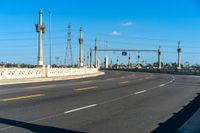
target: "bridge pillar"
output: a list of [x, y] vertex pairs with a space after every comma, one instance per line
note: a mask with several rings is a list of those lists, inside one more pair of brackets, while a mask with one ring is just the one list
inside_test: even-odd
[[158, 69], [161, 69], [162, 65], [161, 67], [161, 55], [160, 46], [158, 49]]
[[97, 44], [97, 40], [95, 38], [95, 68], [98, 68], [98, 62], [97, 49], [98, 49]]
[[81, 26], [80, 28], [80, 32], [79, 45], [79, 66], [82, 67], [83, 67], [83, 59], [82, 54], [83, 56], [83, 49], [82, 51], [83, 47], [83, 31]]
[[178, 60], [177, 69], [181, 69], [181, 54], [180, 41], [178, 43], [177, 53], [178, 51]]
[[131, 61], [130, 55], [129, 53], [128, 62], [128, 66], [129, 70], [131, 68], [130, 59]]
[[106, 56], [105, 59], [105, 64], [104, 62], [105, 66], [104, 66], [107, 70], [108, 68], [108, 56]]
[[92, 49], [90, 47], [90, 68], [92, 68]]
[[38, 66], [42, 66], [43, 64], [43, 49], [42, 51], [43, 48], [42, 43], [43, 43], [42, 39], [43, 37], [42, 36], [45, 30], [45, 27], [42, 22], [42, 9], [40, 9], [39, 14], [39, 22], [40, 23], [36, 24], [36, 32], [38, 32]]
[[140, 67], [140, 54], [138, 52], [138, 57], [137, 66]]
[[117, 57], [117, 70], [119, 67], [119, 59]]

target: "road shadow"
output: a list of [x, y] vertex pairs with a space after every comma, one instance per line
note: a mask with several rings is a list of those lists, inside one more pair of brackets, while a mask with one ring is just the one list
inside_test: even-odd
[[[9, 119], [1, 118], [0, 119], [0, 124], [5, 124], [9, 126], [17, 127], [22, 128], [29, 130], [31, 131], [29, 132], [42, 133], [87, 133], [85, 132], [73, 131], [71, 130], [59, 128], [47, 126], [40, 125], [24, 122], [18, 121]], [[0, 132], [2, 132], [4, 131], [0, 129]], [[5, 131], [6, 132], [7, 132], [6, 128]]]
[[163, 123], [159, 123], [159, 127], [152, 131], [151, 133], [175, 133], [178, 129], [179, 128], [196, 112], [200, 107], [200, 94], [198, 93], [197, 97], [193, 98], [195, 99], [191, 101], [188, 105], [184, 106], [182, 110], [177, 113], [173, 113], [175, 114], [165, 122]]

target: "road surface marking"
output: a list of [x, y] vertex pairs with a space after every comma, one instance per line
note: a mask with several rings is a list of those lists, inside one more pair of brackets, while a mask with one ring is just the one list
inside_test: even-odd
[[46, 88], [55, 86], [57, 85], [42, 85], [44, 86], [39, 86], [27, 87], [31, 89], [38, 88]]
[[112, 78], [108, 79], [105, 79], [108, 81], [115, 80]]
[[134, 93], [135, 95], [140, 94], [146, 92], [146, 90], [141, 90], [143, 91], [136, 92]]
[[45, 96], [45, 94], [34, 94], [36, 95], [23, 96], [10, 98], [0, 99], [0, 102], [4, 102], [18, 100], [25, 99], [37, 97]]
[[162, 87], [166, 85], [167, 84], [163, 84], [159, 85], [159, 87]]
[[140, 81], [144, 79], [142, 78], [137, 79]]
[[[64, 112], [53, 115], [48, 116], [40, 118], [41, 119], [37, 119], [30, 121], [27, 122], [27, 123], [23, 123], [23, 122], [19, 124], [17, 124], [13, 126], [9, 126], [2, 128], [0, 128], [0, 131], [6, 130], [14, 127], [24, 125], [28, 125], [26, 124], [28, 123], [32, 123], [41, 121], [46, 120], [51, 118], [60, 117], [58, 116], [63, 116], [64, 113], [62, 113]], [[113, 102], [127, 98], [132, 96], [136, 94], [135, 93], [131, 93], [131, 94], [120, 97], [113, 99], [100, 103], [97, 105], [93, 105], [93, 107], [96, 106], [105, 104]], [[145, 91], [148, 91], [155, 89], [160, 87], [159, 86], [155, 86], [155, 87], [150, 88]], [[175, 81], [175, 77], [172, 78], [174, 79], [170, 81]], [[169, 81], [170, 82], [166, 82], [166, 84], [171, 82]]]
[[120, 82], [120, 84], [126, 84], [130, 82], [128, 81], [124, 81]]
[[80, 83], [90, 83], [94, 81], [91, 80], [87, 80], [89, 81], [83, 81]]
[[78, 111], [86, 109], [97, 106], [97, 104], [93, 104], [91, 105], [82, 107], [75, 109], [64, 112], [66, 114]]
[[88, 87], [76, 89], [73, 90], [80, 91], [81, 91], [93, 89], [97, 88], [97, 86], [90, 86], [92, 87]]
[[[45, 120], [56, 117], [62, 116], [65, 114], [61, 113], [59, 113], [57, 114], [48, 116], [38, 119], [37, 119], [30, 121], [26, 122], [22, 122], [18, 124], [15, 125], [15, 123], [13, 126], [9, 126], [2, 128], [0, 128], [0, 131], [9, 130], [7, 129], [13, 128], [18, 126], [27, 125], [29, 123], [39, 122], [40, 121]], [[91, 105], [79, 108], [64, 112], [66, 114], [67, 114], [78, 111], [89, 108], [97, 106], [99, 104], [93, 104]]]

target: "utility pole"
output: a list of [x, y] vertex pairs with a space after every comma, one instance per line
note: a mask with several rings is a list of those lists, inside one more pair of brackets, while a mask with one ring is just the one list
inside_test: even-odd
[[40, 23], [36, 24], [36, 30], [38, 33], [38, 66], [42, 66], [43, 64], [43, 51], [42, 48], [43, 50], [42, 42], [43, 44], [42, 40], [42, 36], [45, 30], [45, 27], [42, 22], [42, 9], [40, 9], [39, 14], [39, 22]]
[[178, 46], [177, 50], [178, 54], [178, 62], [177, 69], [181, 69], [181, 54], [180, 41], [178, 41]]
[[49, 64], [51, 67], [51, 44], [52, 46], [51, 42], [52, 44], [51, 39], [51, 12], [49, 10], [48, 14], [49, 12]]
[[64, 63], [67, 67], [67, 65], [73, 67], [73, 62], [72, 51], [71, 36], [71, 25], [69, 24], [67, 28], [67, 43], [65, 55]]

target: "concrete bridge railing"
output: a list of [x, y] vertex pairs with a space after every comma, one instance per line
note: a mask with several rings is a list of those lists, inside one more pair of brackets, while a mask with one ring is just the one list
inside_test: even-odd
[[0, 80], [9, 79], [18, 79], [35, 78], [40, 78], [57, 77], [62, 77], [66, 76], [81, 75], [97, 73], [98, 71], [98, 69], [94, 68], [51, 68], [48, 66], [42, 66], [44, 67], [32, 68], [0, 68]]
[[98, 69], [94, 68], [47, 68], [47, 77], [56, 77], [69, 76], [78, 75], [82, 75], [96, 73], [98, 72]]

